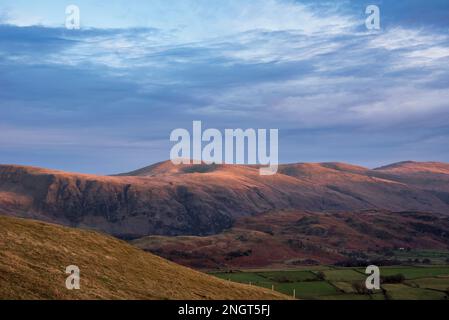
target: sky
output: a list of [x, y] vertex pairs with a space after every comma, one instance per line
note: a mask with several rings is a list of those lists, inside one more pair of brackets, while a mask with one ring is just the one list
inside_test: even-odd
[[[171, 131], [177, 128], [191, 129], [193, 120], [201, 120], [205, 128], [254, 128], [279, 129], [279, 154], [281, 163], [338, 161], [373, 167], [406, 160], [449, 162], [449, 1], [386, 0], [306, 1], [282, 0], [182, 0], [42, 1], [2, 0], [0, 4], [0, 163], [30, 165], [85, 173], [108, 174], [128, 171], [168, 159], [173, 145], [169, 139]], [[65, 29], [66, 6], [72, 4], [80, 8], [81, 27], [78, 31]], [[367, 5], [376, 5], [380, 8], [381, 30], [368, 30], [365, 25]]]

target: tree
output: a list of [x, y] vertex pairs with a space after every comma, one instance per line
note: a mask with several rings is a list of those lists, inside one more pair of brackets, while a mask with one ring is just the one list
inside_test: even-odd
[[320, 280], [324, 280], [322, 281], [326, 280], [326, 276], [324, 272], [320, 271], [318, 272], [317, 273], [317, 278]]

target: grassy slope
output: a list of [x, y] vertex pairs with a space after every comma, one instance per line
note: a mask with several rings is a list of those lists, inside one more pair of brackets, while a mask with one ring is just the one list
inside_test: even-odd
[[[94, 232], [67, 228], [39, 222], [5, 217], [0, 217], [0, 299], [282, 299], [287, 298], [280, 294], [256, 287], [229, 282], [185, 268], [153, 255], [144, 252], [114, 238]], [[65, 285], [65, 268], [70, 265], [78, 265], [81, 270], [81, 290], [66, 290]]]

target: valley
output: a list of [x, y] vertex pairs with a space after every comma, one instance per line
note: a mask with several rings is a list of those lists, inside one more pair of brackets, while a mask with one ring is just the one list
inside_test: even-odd
[[397, 266], [381, 267], [380, 270], [383, 280], [380, 290], [365, 290], [364, 283], [366, 276], [364, 268], [359, 268], [324, 266], [307, 267], [284, 270], [247, 270], [222, 273], [210, 273], [214, 276], [234, 282], [249, 284], [274, 290], [298, 299], [316, 300], [449, 300], [449, 265], [422, 266]]

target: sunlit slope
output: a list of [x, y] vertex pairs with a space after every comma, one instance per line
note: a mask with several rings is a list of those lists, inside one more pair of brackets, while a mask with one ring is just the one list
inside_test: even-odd
[[99, 176], [64, 172], [39, 168], [9, 165], [0, 165], [0, 214], [45, 221], [75, 227], [94, 229], [125, 239], [135, 239], [150, 235], [175, 236], [205, 236], [217, 234], [233, 227], [238, 219], [259, 214], [284, 210], [324, 212], [352, 212], [366, 210], [412, 211], [442, 213], [449, 213], [449, 164], [404, 162], [373, 170], [342, 163], [304, 163], [281, 165], [278, 174], [271, 176], [261, 176], [255, 166], [225, 165], [186, 165], [176, 166], [168, 161], [118, 176]]
[[[264, 289], [223, 281], [181, 266], [135, 248], [119, 240], [95, 232], [74, 229], [28, 220], [0, 216], [0, 299], [281, 299], [286, 297]], [[70, 265], [77, 265], [81, 271], [81, 290], [68, 290], [65, 286], [66, 275], [65, 268]]]

